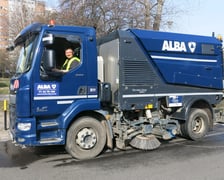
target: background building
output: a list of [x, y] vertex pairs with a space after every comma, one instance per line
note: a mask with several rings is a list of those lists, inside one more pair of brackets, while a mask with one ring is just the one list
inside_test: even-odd
[[0, 3], [0, 49], [5, 49], [14, 38], [15, 38], [15, 34], [17, 33], [28, 24], [34, 22], [36, 17], [43, 17], [45, 13], [45, 3], [44, 1], [36, 0], [1, 0]]
[[17, 34], [26, 26], [34, 22], [41, 22], [45, 16], [45, 2], [42, 0], [0, 0], [0, 77], [10, 77], [15, 71], [18, 52], [16, 51], [19, 49], [12, 51], [6, 51], [6, 47], [13, 45], [13, 42]]

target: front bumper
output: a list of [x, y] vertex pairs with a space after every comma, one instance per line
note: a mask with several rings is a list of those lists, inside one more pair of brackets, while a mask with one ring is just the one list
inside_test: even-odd
[[[22, 145], [32, 146], [37, 144], [36, 139], [36, 122], [34, 118], [16, 118], [13, 125], [10, 125], [10, 129], [11, 139], [15, 142]], [[22, 130], [18, 128], [18, 124], [22, 124], [26, 123], [30, 124], [30, 129], [28, 130]]]

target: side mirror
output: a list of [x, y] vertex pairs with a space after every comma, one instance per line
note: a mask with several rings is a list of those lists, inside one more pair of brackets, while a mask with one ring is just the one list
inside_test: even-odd
[[54, 68], [56, 67], [56, 60], [55, 51], [50, 49], [46, 49], [43, 54], [43, 60], [42, 58], [43, 64], [43, 66], [46, 71], [50, 71]]
[[45, 46], [46, 47], [53, 44], [54, 42], [54, 38], [53, 34], [47, 33], [46, 33], [42, 39], [42, 41]]
[[45, 49], [43, 53], [41, 66], [40, 70], [41, 74], [41, 78], [45, 80], [54, 80], [59, 78], [64, 74], [61, 72], [52, 71], [56, 66], [56, 58], [55, 51], [51, 49]]

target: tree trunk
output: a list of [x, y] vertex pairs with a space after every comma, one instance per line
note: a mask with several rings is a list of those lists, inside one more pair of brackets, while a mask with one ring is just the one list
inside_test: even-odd
[[145, 29], [152, 29], [151, 25], [151, 21], [150, 14], [151, 4], [148, 0], [144, 0], [145, 10]]
[[159, 30], [160, 28], [161, 21], [162, 13], [164, 2], [166, 0], [157, 0], [157, 9], [156, 14], [154, 20], [153, 26], [153, 30]]

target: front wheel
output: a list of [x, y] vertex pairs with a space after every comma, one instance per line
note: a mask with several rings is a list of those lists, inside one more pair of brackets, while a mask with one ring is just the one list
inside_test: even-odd
[[209, 117], [206, 111], [202, 109], [200, 109], [192, 108], [189, 115], [188, 119], [182, 124], [181, 125], [181, 131], [182, 135], [190, 139], [195, 140], [199, 140], [203, 138], [207, 133], [209, 128]]
[[66, 147], [67, 152], [73, 156], [74, 158], [81, 159], [88, 159], [93, 158], [100, 154], [105, 146], [106, 142], [106, 132], [104, 127], [101, 122], [94, 118], [90, 117], [81, 117], [74, 122], [69, 129], [67, 134]]

